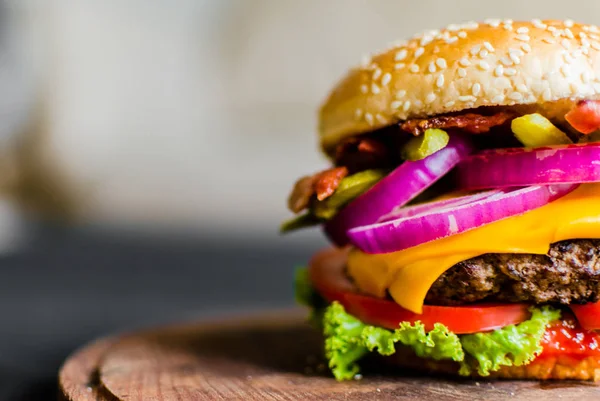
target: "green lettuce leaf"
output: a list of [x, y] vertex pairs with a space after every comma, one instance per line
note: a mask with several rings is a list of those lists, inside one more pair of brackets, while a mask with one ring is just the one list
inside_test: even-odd
[[457, 335], [448, 331], [444, 325], [437, 324], [433, 330], [426, 333], [424, 327], [420, 322], [416, 322], [412, 325], [407, 322], [402, 323], [397, 330], [390, 330], [365, 324], [353, 316], [345, 312], [344, 307], [335, 301], [325, 309], [323, 321], [323, 329], [325, 337], [325, 354], [329, 362], [329, 366], [337, 380], [345, 380], [352, 379], [359, 371], [358, 361], [369, 352], [377, 352], [382, 355], [392, 355], [395, 351], [395, 344], [399, 343], [411, 347], [419, 357], [424, 357], [436, 359], [450, 359], [461, 362], [464, 358], [464, 353]]
[[[502, 366], [519, 366], [530, 363], [543, 350], [540, 344], [547, 325], [551, 322], [560, 319], [560, 311], [546, 306], [539, 309], [535, 307], [531, 309], [532, 314], [530, 319], [517, 325], [512, 325], [490, 332], [465, 335], [460, 336], [463, 350], [477, 361], [477, 372], [482, 376], [487, 376], [492, 371], [496, 371]], [[460, 373], [467, 376], [471, 371], [471, 367], [464, 362], [461, 367]]]
[[310, 311], [309, 320], [311, 323], [317, 327], [322, 328], [323, 316], [328, 303], [319, 295], [311, 284], [307, 268], [300, 267], [295, 270], [294, 279], [294, 285], [295, 299], [298, 304], [308, 307]]
[[312, 311], [311, 318], [313, 324], [322, 329], [325, 337], [325, 354], [336, 380], [351, 380], [359, 371], [358, 361], [370, 352], [376, 352], [385, 356], [394, 354], [397, 343], [411, 348], [418, 357], [440, 360], [450, 360], [461, 363], [459, 373], [465, 376], [475, 372], [482, 376], [486, 376], [504, 366], [519, 366], [529, 363], [542, 351], [541, 340], [548, 324], [560, 318], [560, 311], [547, 306], [531, 309], [531, 319], [516, 325], [510, 325], [494, 331], [464, 335], [457, 335], [449, 331], [447, 327], [437, 323], [432, 331], [426, 332], [422, 323], [401, 322], [398, 329], [391, 330], [366, 324], [346, 312], [343, 306], [336, 302], [329, 304], [315, 291], [310, 282], [307, 269], [301, 268], [296, 270], [295, 280], [296, 298], [299, 303], [310, 307]]

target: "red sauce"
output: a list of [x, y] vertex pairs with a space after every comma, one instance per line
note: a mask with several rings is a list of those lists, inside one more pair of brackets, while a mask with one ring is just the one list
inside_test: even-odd
[[548, 327], [542, 340], [543, 351], [538, 358], [549, 356], [565, 355], [583, 358], [591, 356], [600, 356], [600, 333], [586, 330], [580, 327], [574, 318], [570, 316], [565, 316], [564, 318]]

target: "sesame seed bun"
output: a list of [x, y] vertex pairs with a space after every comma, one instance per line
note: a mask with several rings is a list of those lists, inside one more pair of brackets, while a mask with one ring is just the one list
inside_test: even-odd
[[321, 108], [319, 126], [321, 145], [329, 155], [338, 142], [345, 138], [382, 128], [404, 120], [488, 106], [538, 105], [546, 109], [559, 100], [562, 109], [581, 99], [600, 99], [600, 30], [597, 26], [577, 24], [570, 21], [549, 21], [513, 22], [509, 20], [488, 20], [480, 24], [472, 22], [461, 25], [451, 25], [442, 30], [429, 31], [364, 60], [361, 66], [353, 69], [337, 84]]

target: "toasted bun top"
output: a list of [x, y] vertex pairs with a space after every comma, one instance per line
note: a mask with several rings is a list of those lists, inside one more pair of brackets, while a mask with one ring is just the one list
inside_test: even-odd
[[480, 24], [473, 22], [426, 32], [365, 60], [360, 67], [352, 69], [335, 87], [321, 108], [319, 128], [322, 148], [329, 153], [341, 139], [391, 125], [402, 120], [470, 109], [482, 106], [510, 106], [520, 104], [545, 104], [563, 99], [575, 100], [600, 98], [600, 30], [597, 26], [577, 24], [570, 21], [549, 21], [513, 22], [509, 20], [487, 20]]

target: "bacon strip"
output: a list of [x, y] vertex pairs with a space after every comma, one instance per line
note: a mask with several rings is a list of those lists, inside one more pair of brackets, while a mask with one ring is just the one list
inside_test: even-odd
[[409, 120], [401, 124], [401, 129], [410, 133], [416, 136], [422, 134], [425, 130], [435, 128], [445, 129], [452, 128], [458, 128], [463, 130], [472, 134], [479, 134], [488, 132], [493, 127], [501, 125], [514, 118], [515, 114], [507, 112], [499, 112], [493, 115], [487, 116], [473, 113], [469, 113], [453, 116], [444, 116], [434, 117], [427, 119], [415, 119]]
[[390, 158], [390, 151], [387, 145], [380, 140], [373, 138], [367, 138], [353, 137], [345, 140], [338, 145], [336, 149], [335, 160], [335, 164], [339, 166], [347, 166], [350, 172], [355, 172], [367, 169], [387, 166], [391, 163]]
[[321, 201], [332, 195], [340, 184], [341, 180], [347, 176], [349, 172], [347, 167], [335, 167], [315, 174], [311, 176], [301, 177], [296, 183], [288, 199], [288, 207], [292, 212], [297, 213], [307, 208], [313, 195], [316, 195], [317, 199]]

